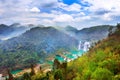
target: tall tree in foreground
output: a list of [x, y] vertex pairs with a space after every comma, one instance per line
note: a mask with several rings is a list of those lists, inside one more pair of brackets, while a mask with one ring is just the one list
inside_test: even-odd
[[14, 80], [14, 78], [9, 69], [7, 70], [8, 74], [8, 78], [9, 76], [8, 80]]
[[60, 62], [56, 59], [55, 58], [53, 65], [53, 70], [59, 69], [60, 67]]
[[62, 71], [59, 69], [58, 68], [55, 72], [54, 77], [55, 80], [63, 80], [63, 78]]
[[32, 63], [31, 66], [31, 71], [30, 75], [32, 76], [35, 75], [34, 65]]

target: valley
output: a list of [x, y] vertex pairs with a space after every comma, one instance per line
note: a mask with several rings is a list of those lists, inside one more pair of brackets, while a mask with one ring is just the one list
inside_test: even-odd
[[0, 80], [120, 80], [120, 0], [0, 0]]
[[[112, 27], [108, 25], [104, 26], [105, 25], [97, 26], [101, 28], [99, 29], [95, 27], [92, 27], [80, 30], [74, 29], [71, 27], [69, 27], [69, 26], [60, 30], [53, 27], [47, 27], [41, 26], [37, 27], [32, 25], [32, 27], [29, 27], [28, 30], [26, 28], [18, 29], [20, 33], [21, 34], [11, 37], [10, 39], [4, 40], [0, 39], [3, 41], [0, 44], [0, 61], [1, 59], [2, 63], [0, 63], [0, 69], [2, 74], [6, 75], [6, 70], [7, 68], [11, 69], [12, 73], [13, 74], [22, 73], [20, 72], [25, 72], [24, 69], [27, 70], [24, 68], [29, 68], [32, 63], [33, 64], [37, 64], [35, 65], [42, 64], [49, 65], [52, 69], [53, 62], [55, 58], [59, 60], [61, 62], [67, 61], [68, 62], [72, 61], [83, 55], [83, 53], [84, 53], [89, 50], [89, 48], [93, 45], [99, 40], [101, 40], [108, 36], [109, 30], [108, 26], [109, 27]], [[104, 31], [102, 33], [106, 35], [97, 35], [100, 31]], [[20, 27], [20, 24], [14, 24], [13, 23], [14, 27], [19, 25]], [[113, 26], [112, 30], [115, 29]], [[3, 35], [3, 33], [0, 34]], [[89, 32], [89, 36], [88, 34]], [[104, 30], [105, 29], [107, 30]], [[26, 32], [23, 32], [24, 31]], [[8, 35], [9, 37], [9, 34]], [[28, 70], [29, 71], [29, 69]]]

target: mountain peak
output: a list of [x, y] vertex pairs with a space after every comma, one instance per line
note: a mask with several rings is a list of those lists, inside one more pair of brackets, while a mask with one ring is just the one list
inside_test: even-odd
[[13, 27], [18, 27], [22, 24], [18, 23], [15, 23], [9, 26]]
[[0, 24], [0, 27], [6, 27], [8, 25], [2, 24]]
[[68, 31], [77, 31], [77, 29], [69, 25], [64, 28]]

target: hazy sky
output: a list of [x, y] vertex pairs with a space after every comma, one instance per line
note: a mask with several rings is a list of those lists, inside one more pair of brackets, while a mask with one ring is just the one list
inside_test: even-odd
[[119, 22], [120, 20], [120, 0], [0, 0], [0, 24], [10, 24], [14, 23], [29, 24], [40, 24], [45, 25], [62, 26], [71, 25], [77, 28], [81, 28], [95, 25], [108, 24], [115, 24]]

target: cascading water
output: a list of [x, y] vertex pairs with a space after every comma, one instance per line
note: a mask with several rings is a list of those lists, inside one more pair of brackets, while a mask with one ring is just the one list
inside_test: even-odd
[[86, 41], [85, 43], [84, 41], [84, 45], [83, 49], [85, 52], [89, 50], [90, 46], [90, 42]]
[[81, 43], [83, 42], [80, 41], [78, 46], [78, 50], [81, 50], [81, 46], [82, 44]]
[[82, 50], [85, 51], [85, 52], [89, 50], [90, 46], [90, 42], [86, 41], [85, 42], [79, 41], [78, 50]]

